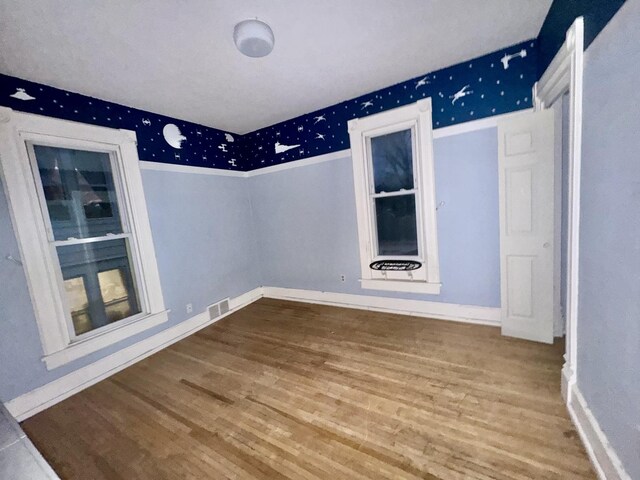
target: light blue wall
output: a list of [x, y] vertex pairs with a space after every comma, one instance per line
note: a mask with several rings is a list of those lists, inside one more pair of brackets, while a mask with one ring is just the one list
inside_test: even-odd
[[[166, 308], [171, 309], [169, 322], [52, 371], [47, 371], [41, 359], [42, 353], [37, 327], [23, 269], [5, 258], [8, 253], [19, 259], [18, 248], [11, 224], [5, 195], [0, 184], [0, 285], [0, 323], [2, 330], [0, 337], [0, 400], [7, 401], [72, 371], [178, 323], [205, 309], [207, 305], [227, 296], [236, 296], [258, 286], [256, 238], [252, 230], [252, 215], [246, 180], [242, 178], [176, 173], [143, 170], [143, 181]], [[186, 314], [186, 303], [193, 303], [194, 314]]]
[[[250, 178], [252, 201], [263, 270], [262, 285], [401, 298], [410, 298], [459, 304], [498, 307], [500, 303], [498, 169], [496, 130], [494, 128], [437, 139], [434, 144], [437, 202], [444, 202], [438, 212], [438, 227], [442, 288], [441, 295], [402, 294], [362, 289], [359, 284], [360, 270], [352, 166], [350, 157], [258, 176]], [[346, 282], [339, 279], [344, 273]]]
[[185, 312], [185, 303], [193, 303], [194, 312], [201, 312], [210, 304], [228, 296], [234, 297], [259, 286], [259, 261], [248, 186], [245, 178], [166, 172], [145, 170], [142, 175], [157, 255], [165, 303], [176, 315], [176, 323], [191, 316]]
[[640, 479], [640, 109], [640, 89], [638, 85], [640, 58], [640, 0], [631, 0], [626, 3], [588, 49], [585, 58], [583, 140], [582, 154], [578, 350], [578, 385], [604, 432], [624, 464], [631, 478]]

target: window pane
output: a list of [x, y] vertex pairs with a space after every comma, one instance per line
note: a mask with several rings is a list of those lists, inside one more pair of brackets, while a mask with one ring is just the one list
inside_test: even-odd
[[378, 247], [378, 255], [387, 256], [413, 256], [418, 255], [418, 247], [416, 221], [415, 194], [408, 194], [399, 196], [376, 198], [375, 200]]
[[104, 271], [98, 273], [98, 280], [99, 284], [105, 306], [106, 314], [109, 323], [128, 317], [137, 312], [133, 312], [132, 303], [129, 298], [129, 293], [127, 289], [126, 272], [121, 268]]
[[46, 146], [34, 145], [34, 150], [55, 240], [65, 240], [70, 237], [79, 238], [86, 238], [106, 235], [108, 233], [123, 233], [119, 214], [109, 156], [107, 153], [76, 150]]
[[70, 307], [76, 336], [136, 314], [141, 312], [139, 301], [131, 272], [131, 262], [127, 243], [127, 239], [116, 239], [56, 247], [63, 275], [68, 303]]
[[83, 277], [76, 277], [65, 280], [65, 289], [69, 304], [73, 323], [76, 334], [84, 333], [91, 330], [91, 324], [88, 307], [88, 300]]
[[402, 189], [414, 189], [413, 170], [412, 137], [411, 129], [371, 138], [371, 153], [372, 157], [375, 192], [393, 192]]

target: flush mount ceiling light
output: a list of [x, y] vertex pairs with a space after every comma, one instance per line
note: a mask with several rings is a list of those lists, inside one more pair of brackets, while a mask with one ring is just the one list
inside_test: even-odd
[[251, 19], [240, 22], [234, 27], [234, 42], [240, 52], [247, 56], [256, 58], [266, 56], [272, 51], [274, 44], [274, 37], [273, 32], [267, 24], [256, 19]]

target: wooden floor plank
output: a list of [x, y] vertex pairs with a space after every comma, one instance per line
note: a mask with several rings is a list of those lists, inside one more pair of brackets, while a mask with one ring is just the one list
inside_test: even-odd
[[592, 479], [596, 478], [564, 406], [559, 391], [563, 344], [547, 345], [502, 337], [497, 328], [301, 303], [263, 299], [23, 422], [23, 428], [63, 479], [168, 479], [172, 478], [253, 479], [429, 479], [433, 480]]

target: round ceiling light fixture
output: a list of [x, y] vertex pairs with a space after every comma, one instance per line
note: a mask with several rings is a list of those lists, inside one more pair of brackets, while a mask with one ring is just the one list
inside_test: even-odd
[[275, 39], [272, 29], [265, 23], [256, 19], [249, 19], [241, 22], [236, 25], [234, 29], [234, 42], [240, 52], [247, 56], [256, 58], [268, 55], [273, 49]]

